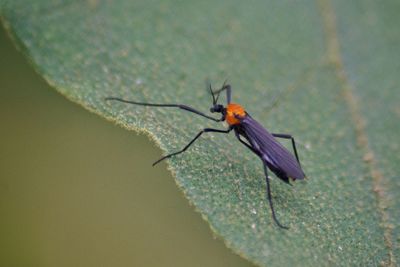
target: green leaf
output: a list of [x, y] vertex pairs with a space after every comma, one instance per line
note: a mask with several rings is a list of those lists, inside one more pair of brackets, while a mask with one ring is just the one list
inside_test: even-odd
[[207, 134], [186, 152], [167, 161], [178, 185], [214, 231], [234, 251], [260, 266], [394, 265], [399, 254], [400, 186], [396, 168], [400, 162], [398, 137], [400, 132], [398, 83], [400, 36], [398, 32], [400, 5], [393, 0], [378, 4], [373, 1], [303, 1], [120, 1], [116, 2], [96, 0], [80, 1], [0, 1], [1, 18], [21, 49], [29, 56], [39, 73], [62, 94], [90, 110], [127, 128], [147, 132], [166, 153], [179, 150], [204, 127], [226, 127], [180, 110], [141, 107], [118, 103], [105, 103], [106, 96], [118, 96], [133, 100], [157, 103], [183, 103], [207, 112], [212, 99], [204, 87], [204, 81], [209, 78], [217, 88], [226, 78], [233, 87], [233, 100], [242, 104], [250, 114], [273, 132], [292, 133], [296, 138], [303, 167], [309, 178], [306, 183], [296, 183], [291, 188], [275, 178], [271, 181], [275, 208], [280, 221], [291, 228], [287, 231], [281, 230], [273, 223], [265, 196], [265, 180], [261, 162], [231, 135]]

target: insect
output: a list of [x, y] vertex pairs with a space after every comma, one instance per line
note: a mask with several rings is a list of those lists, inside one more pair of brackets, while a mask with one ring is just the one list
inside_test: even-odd
[[[166, 159], [184, 152], [204, 133], [211, 132], [228, 134], [233, 130], [237, 139], [261, 159], [263, 166], [265, 175], [267, 196], [273, 219], [278, 226], [285, 229], [289, 228], [282, 225], [276, 217], [271, 195], [270, 182], [268, 176], [268, 168], [279, 178], [286, 183], [290, 184], [289, 179], [293, 180], [301, 180], [305, 178], [299, 159], [294, 138], [290, 134], [271, 133], [266, 130], [262, 125], [250, 116], [241, 105], [237, 104], [231, 102], [231, 85], [224, 83], [222, 87], [218, 91], [213, 91], [210, 84], [209, 89], [212, 96], [213, 105], [210, 109], [210, 113], [220, 113], [222, 117], [218, 118], [212, 117], [191, 107], [180, 104], [156, 104], [139, 102], [126, 100], [116, 97], [107, 97], [106, 100], [113, 100], [136, 105], [156, 107], [168, 107], [179, 108], [186, 111], [191, 112], [216, 122], [226, 121], [229, 126], [226, 130], [210, 128], [204, 128], [181, 150], [167, 155], [154, 162], [153, 166]], [[294, 156], [282, 145], [275, 138], [282, 138], [291, 140], [294, 153]], [[222, 91], [226, 91], [227, 106], [217, 103]]]

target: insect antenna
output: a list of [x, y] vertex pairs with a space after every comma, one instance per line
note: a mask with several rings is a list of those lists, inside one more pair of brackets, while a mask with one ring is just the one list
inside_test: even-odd
[[217, 101], [215, 98], [212, 88], [210, 81], [208, 84], [209, 85], [209, 89], [213, 99], [213, 105], [216, 105]]
[[226, 90], [226, 96], [228, 105], [230, 102], [231, 104], [231, 87], [228, 83], [227, 85], [227, 80], [225, 80], [221, 88], [216, 91], [213, 92], [214, 95], [217, 95], [216, 100], [217, 103], [221, 92], [225, 90]]
[[225, 90], [226, 86], [227, 79], [226, 79], [223, 84], [221, 88], [215, 92], [213, 93], [217, 94], [216, 101], [217, 103], [221, 92], [224, 90]]

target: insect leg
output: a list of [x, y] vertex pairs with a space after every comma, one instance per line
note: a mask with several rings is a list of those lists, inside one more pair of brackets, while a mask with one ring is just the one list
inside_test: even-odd
[[105, 99], [106, 101], [113, 100], [125, 103], [131, 104], [144, 106], [161, 107], [174, 107], [182, 109], [196, 114], [214, 121], [219, 122], [223, 120], [221, 119], [217, 119], [207, 115], [202, 112], [195, 109], [191, 107], [181, 104], [158, 104], [139, 102], [122, 99], [117, 97], [106, 97]]
[[183, 149], [177, 152], [169, 154], [161, 158], [155, 162], [154, 161], [153, 166], [166, 159], [184, 152], [185, 151], [204, 133], [207, 132], [228, 133], [233, 129], [231, 128], [230, 128], [226, 130], [222, 130], [209, 128], [205, 128], [196, 135]]
[[273, 219], [278, 226], [284, 229], [289, 229], [288, 227], [284, 226], [281, 224], [280, 223], [276, 217], [273, 205], [271, 193], [270, 186], [270, 184], [268, 176], [267, 166], [263, 161], [264, 170], [266, 178], [267, 191], [267, 195], [270, 207], [272, 214]]
[[271, 134], [275, 137], [287, 139], [291, 139], [294, 152], [297, 160], [300, 166], [301, 166], [297, 151], [296, 146], [295, 140], [291, 135], [287, 134], [281, 134], [273, 133]]
[[226, 92], [227, 104], [230, 104], [231, 102], [231, 86], [229, 85], [224, 85], [226, 86], [222, 87], [226, 89]]
[[241, 140], [241, 136], [235, 131], [235, 134], [238, 140], [253, 152], [257, 155], [260, 156], [259, 152], [256, 150], [250, 145], [242, 139]]

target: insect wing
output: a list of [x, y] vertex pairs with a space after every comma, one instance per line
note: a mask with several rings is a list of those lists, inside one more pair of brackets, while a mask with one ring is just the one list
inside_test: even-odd
[[260, 156], [267, 164], [270, 169], [282, 179], [286, 181], [290, 178], [294, 180], [299, 179], [303, 179], [305, 175], [295, 157], [282, 145], [276, 140], [274, 136], [270, 133], [260, 124], [249, 115], [248, 115], [241, 121], [241, 125], [246, 134], [249, 141], [255, 150], [260, 151]]

